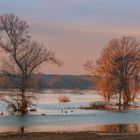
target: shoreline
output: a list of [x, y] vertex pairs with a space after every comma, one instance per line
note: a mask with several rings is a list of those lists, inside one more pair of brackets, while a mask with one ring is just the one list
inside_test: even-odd
[[140, 133], [136, 134], [115, 134], [109, 133], [111, 134], [105, 133], [96, 133], [92, 131], [89, 131], [85, 132], [40, 132], [24, 133], [25, 134], [19, 133], [6, 133], [0, 134], [0, 140], [20, 140], [18, 139], [23, 140], [27, 139], [34, 140], [62, 140], [60, 139], [65, 140], [86, 140], [84, 139], [91, 140], [95, 140], [93, 139], [100, 140], [139, 140], [140, 136]]
[[61, 133], [65, 134], [66, 133], [93, 133], [99, 135], [135, 135], [140, 134], [140, 127], [136, 126], [137, 130], [136, 129], [132, 131], [132, 130], [136, 124], [112, 124], [108, 125], [85, 125], [85, 127], [82, 126], [84, 125], [76, 126], [69, 126], [69, 128], [65, 128], [64, 126], [57, 126], [57, 129], [56, 126], [47, 126], [29, 127], [22, 127], [12, 128], [12, 132], [10, 127], [9, 131], [5, 131], [7, 130], [7, 126], [6, 128], [2, 127], [0, 130], [0, 136], [3, 135], [5, 135], [24, 134], [40, 133], [55, 133], [53, 134]]
[[0, 129], [0, 134], [13, 134], [15, 133], [20, 134], [22, 132], [26, 133], [24, 134], [33, 133], [68, 133], [89, 132], [101, 134], [124, 134], [122, 135], [129, 134], [140, 134], [140, 124], [135, 124], [129, 123], [131, 124], [81, 124], [73, 125], [75, 124], [65, 125], [50, 125], [26, 126], [19, 126], [15, 127], [1, 126]]

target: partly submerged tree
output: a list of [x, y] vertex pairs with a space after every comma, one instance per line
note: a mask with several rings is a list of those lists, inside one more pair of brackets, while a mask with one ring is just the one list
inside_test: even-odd
[[123, 37], [120, 39], [113, 39], [111, 40], [106, 48], [104, 48], [99, 59], [97, 60], [95, 66], [92, 61], [88, 61], [84, 66], [86, 71], [88, 71], [90, 75], [96, 75], [98, 88], [106, 95], [110, 98], [113, 92], [114, 93], [119, 93], [119, 101], [120, 105], [121, 103], [122, 98], [124, 103], [127, 104], [131, 101], [134, 101], [135, 96], [139, 89], [139, 84], [140, 64], [140, 46], [138, 41], [133, 37]]
[[[9, 99], [7, 98], [3, 98], [3, 100], [7, 102], [9, 104], [9, 108], [13, 111], [17, 111], [22, 114], [28, 113], [27, 112], [27, 108], [32, 105], [32, 100], [36, 98], [35, 97], [33, 92], [27, 93], [28, 86], [29, 84], [27, 83], [31, 82], [31, 76], [42, 64], [49, 63], [60, 65], [62, 64], [61, 61], [56, 58], [54, 52], [47, 50], [44, 46], [40, 44], [35, 41], [31, 41], [28, 33], [28, 29], [29, 27], [26, 22], [20, 19], [19, 17], [12, 14], [4, 14], [0, 16], [0, 46], [2, 51], [4, 51], [5, 55], [6, 55], [3, 62], [4, 64], [3, 71], [5, 76], [8, 76], [14, 85], [17, 91], [13, 94], [11, 94]], [[34, 85], [33, 87], [32, 85], [32, 89], [35, 89]], [[32, 83], [33, 85], [33, 80]]]

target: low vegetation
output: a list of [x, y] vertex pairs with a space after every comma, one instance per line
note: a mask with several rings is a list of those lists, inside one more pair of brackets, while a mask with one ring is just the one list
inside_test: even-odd
[[64, 103], [70, 102], [71, 101], [69, 97], [65, 96], [62, 96], [58, 97], [59, 102]]

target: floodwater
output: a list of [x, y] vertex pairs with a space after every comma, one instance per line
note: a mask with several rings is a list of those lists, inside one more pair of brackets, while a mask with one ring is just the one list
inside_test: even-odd
[[[0, 132], [9, 132], [18, 131], [24, 128], [25, 132], [40, 131], [49, 131], [47, 132], [54, 131], [94, 131], [107, 132], [128, 133], [140, 132], [140, 109], [137, 108], [132, 110], [128, 109], [122, 110], [107, 111], [103, 110], [91, 110], [79, 109], [77, 108], [87, 106], [91, 103], [95, 101], [101, 101], [103, 100], [101, 96], [96, 92], [98, 91], [89, 91], [85, 90], [81, 91], [67, 90], [47, 90], [49, 91], [45, 91], [37, 96], [38, 99], [36, 103], [37, 103], [37, 111], [35, 112], [30, 113], [21, 117], [22, 116], [12, 116], [7, 114], [6, 111], [6, 105], [3, 103], [0, 104], [0, 112], [4, 112], [4, 116], [0, 116]], [[71, 102], [67, 103], [59, 103], [58, 98], [64, 95], [71, 99]], [[139, 106], [139, 94], [136, 99], [136, 105]]]

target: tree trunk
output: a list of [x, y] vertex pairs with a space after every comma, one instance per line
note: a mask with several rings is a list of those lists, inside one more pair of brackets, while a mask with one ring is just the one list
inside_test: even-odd
[[22, 97], [21, 110], [21, 115], [22, 115], [26, 114], [27, 110], [27, 102], [25, 96], [26, 85], [26, 81], [24, 77], [22, 83], [22, 87], [21, 91]]
[[124, 99], [123, 97], [124, 101], [123, 104], [126, 105], [128, 105], [129, 101], [128, 97], [124, 94], [126, 93], [122, 94], [124, 95]]
[[25, 92], [23, 90], [22, 94], [22, 98], [21, 107], [20, 112], [21, 110], [21, 115], [24, 115], [26, 113], [25, 102]]
[[121, 108], [122, 102], [121, 104], [122, 96], [122, 92], [120, 90], [119, 95], [119, 111]]
[[122, 92], [120, 92], [119, 95], [119, 105], [123, 104], [121, 102], [122, 96]]
[[133, 103], [134, 102], [136, 95], [136, 91], [135, 89], [132, 99]]

